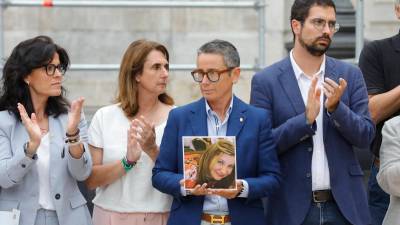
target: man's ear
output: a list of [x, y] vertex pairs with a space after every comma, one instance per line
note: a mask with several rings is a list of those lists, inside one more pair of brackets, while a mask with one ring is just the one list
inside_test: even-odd
[[240, 67], [235, 67], [231, 72], [232, 81], [235, 85], [239, 80], [240, 76]]
[[291, 26], [293, 31], [296, 36], [299, 35], [302, 27], [302, 23], [299, 21], [294, 19], [292, 20], [291, 21]]

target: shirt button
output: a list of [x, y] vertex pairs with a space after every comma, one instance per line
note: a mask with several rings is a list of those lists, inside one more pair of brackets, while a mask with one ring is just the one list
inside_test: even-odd
[[307, 152], [312, 152], [313, 150], [312, 146], [311, 148], [310, 146], [307, 150], [309, 151]]
[[59, 200], [61, 196], [61, 195], [57, 193], [55, 196], [55, 199]]
[[306, 176], [308, 178], [312, 177], [311, 176], [311, 173], [307, 173]]
[[21, 164], [21, 167], [24, 168], [27, 166], [25, 164]]

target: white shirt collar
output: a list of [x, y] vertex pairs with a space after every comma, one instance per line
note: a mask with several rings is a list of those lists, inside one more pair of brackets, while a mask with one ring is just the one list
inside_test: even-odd
[[[297, 81], [298, 80], [299, 80], [301, 75], [305, 75], [305, 74], [298, 65], [295, 60], [293, 54], [293, 48], [290, 52], [290, 59], [294, 73]], [[323, 60], [319, 69], [317, 73], [315, 73], [319, 76], [323, 75], [325, 74], [325, 70], [326, 58], [324, 53], [323, 58]]]
[[[212, 112], [214, 112], [209, 105], [206, 99], [203, 100], [205, 100], [206, 108], [206, 112], [208, 116], [212, 115]], [[229, 107], [226, 112], [226, 116], [230, 115], [231, 111], [232, 111], [233, 103], [233, 97], [234, 99], [233, 93], [232, 95]]]

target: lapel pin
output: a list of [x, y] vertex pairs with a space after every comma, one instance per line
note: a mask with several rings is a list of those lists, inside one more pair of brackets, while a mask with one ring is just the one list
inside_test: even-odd
[[240, 122], [242, 123], [244, 119], [242, 118], [244, 117], [240, 117]]

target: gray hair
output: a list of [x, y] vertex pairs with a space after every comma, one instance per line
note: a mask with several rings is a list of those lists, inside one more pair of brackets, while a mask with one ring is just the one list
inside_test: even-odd
[[201, 54], [218, 54], [223, 56], [225, 65], [230, 68], [237, 67], [241, 66], [240, 65], [240, 59], [239, 54], [237, 50], [234, 45], [227, 41], [215, 39], [215, 40], [208, 42], [204, 44], [198, 49], [197, 53], [198, 57]]

